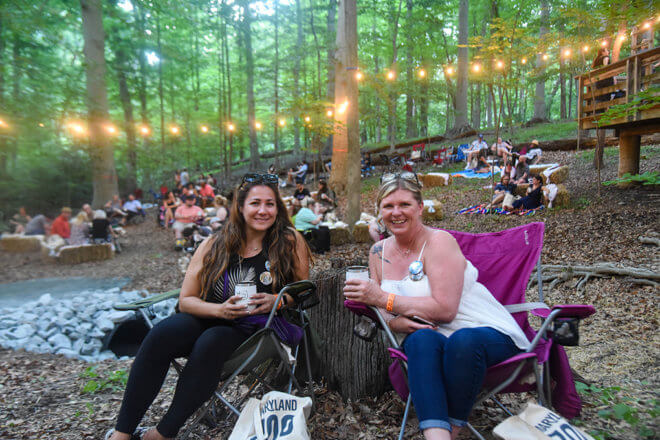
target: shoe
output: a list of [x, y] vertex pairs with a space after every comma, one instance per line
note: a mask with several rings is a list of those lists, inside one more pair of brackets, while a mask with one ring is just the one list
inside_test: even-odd
[[[131, 440], [142, 440], [142, 436], [148, 431], [153, 428], [138, 427], [131, 436]], [[115, 431], [115, 429], [111, 427], [106, 433], [104, 437], [104, 440], [109, 440], [109, 439]]]

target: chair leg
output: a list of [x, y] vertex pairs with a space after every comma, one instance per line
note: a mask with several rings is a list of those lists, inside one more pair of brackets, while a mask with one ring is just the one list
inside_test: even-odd
[[477, 439], [481, 440], [485, 440], [485, 439], [470, 423], [466, 423], [468, 424], [466, 425], [468, 428]]
[[403, 440], [404, 433], [407, 420], [409, 413], [411, 402], [411, 395], [409, 392], [405, 408], [403, 418], [401, 425], [400, 432], [398, 438], [398, 440]]

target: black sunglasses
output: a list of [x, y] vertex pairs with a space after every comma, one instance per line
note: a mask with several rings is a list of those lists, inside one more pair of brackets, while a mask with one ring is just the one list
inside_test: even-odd
[[405, 172], [398, 173], [386, 172], [381, 175], [380, 183], [382, 184], [391, 182], [397, 179], [402, 179], [414, 183], [421, 188], [421, 184], [418, 179], [417, 174], [409, 171], [403, 171]]
[[268, 185], [278, 185], [278, 176], [274, 174], [264, 173], [266, 174], [252, 173], [248, 173], [243, 176], [242, 180], [241, 185], [246, 184], [244, 183], [257, 184], [262, 183]]

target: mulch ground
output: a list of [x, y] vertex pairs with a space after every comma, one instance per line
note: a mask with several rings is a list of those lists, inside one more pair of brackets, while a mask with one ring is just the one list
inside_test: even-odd
[[[590, 279], [582, 293], [576, 292], [574, 279], [545, 292], [548, 303], [573, 302], [595, 304], [598, 313], [581, 324], [581, 346], [567, 349], [573, 369], [590, 382], [591, 388], [582, 394], [584, 405], [582, 418], [575, 423], [602, 438], [626, 439], [659, 437], [660, 334], [658, 328], [658, 288], [636, 284], [624, 278]], [[614, 186], [602, 187], [599, 196], [592, 164], [571, 151], [545, 154], [544, 161], [570, 165], [569, 188], [572, 202], [570, 207], [546, 211], [531, 217], [476, 215], [454, 215], [454, 211], [489, 200], [489, 192], [480, 188], [488, 181], [455, 181], [451, 187], [426, 190], [426, 195], [442, 200], [445, 219], [436, 223], [438, 227], [476, 232], [495, 231], [534, 221], [546, 222], [546, 235], [542, 261], [547, 264], [588, 264], [603, 261], [659, 271], [658, 248], [640, 243], [637, 237], [660, 232], [658, 190], [642, 187], [621, 189]], [[112, 425], [121, 400], [122, 390], [119, 381], [109, 379], [114, 371], [124, 372], [130, 368], [130, 361], [109, 360], [96, 365], [93, 372], [88, 371], [90, 364], [58, 356], [0, 350], [0, 439], [98, 439]], [[127, 288], [159, 292], [180, 287], [183, 276], [177, 262], [182, 255], [174, 251], [172, 234], [159, 228], [153, 220], [127, 229], [123, 252], [112, 260], [71, 266], [46, 264], [35, 255], [0, 254], [0, 283], [44, 277], [128, 277], [132, 279]], [[345, 402], [335, 393], [319, 385], [317, 410], [309, 424], [314, 439], [364, 439], [395, 438], [404, 405], [392, 393], [373, 399]], [[353, 244], [334, 248], [316, 261], [315, 271], [326, 269], [333, 258], [352, 259], [367, 255], [368, 245]], [[174, 374], [170, 374], [162, 391], [143, 422], [152, 426], [166, 409], [175, 383]], [[490, 433], [502, 414], [496, 407], [488, 406], [475, 410], [472, 423]], [[660, 147], [656, 146], [641, 160], [642, 171], [660, 171]], [[229, 427], [199, 429], [192, 438], [227, 439]], [[606, 157], [601, 180], [616, 178], [617, 157]], [[373, 190], [363, 194], [363, 210], [372, 213], [376, 195]], [[102, 389], [92, 393], [82, 391], [93, 380], [100, 382], [107, 382]], [[423, 438], [416, 431], [413, 419], [407, 438]]]

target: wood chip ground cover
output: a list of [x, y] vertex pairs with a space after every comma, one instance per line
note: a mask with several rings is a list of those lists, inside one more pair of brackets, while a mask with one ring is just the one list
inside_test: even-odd
[[[597, 313], [581, 324], [581, 347], [568, 349], [572, 367], [592, 384], [582, 395], [584, 403], [582, 418], [575, 423], [605, 439], [659, 438], [660, 337], [657, 287], [636, 285], [623, 277], [590, 279], [581, 295], [574, 288], [577, 278], [557, 285], [554, 290], [545, 292], [548, 303], [587, 303], [596, 305]], [[658, 247], [641, 243], [637, 237], [660, 232], [658, 190], [653, 188], [622, 189], [612, 186], [602, 188], [599, 198], [591, 162], [572, 152], [551, 152], [543, 160], [570, 165], [569, 188], [572, 202], [570, 207], [545, 212], [532, 217], [454, 215], [456, 210], [488, 200], [489, 192], [480, 188], [487, 183], [455, 179], [453, 186], [426, 190], [428, 196], [437, 197], [444, 205], [445, 219], [434, 225], [444, 228], [478, 232], [500, 230], [533, 221], [544, 221], [546, 225], [545, 245], [542, 257], [545, 264], [590, 264], [602, 261], [659, 271]], [[113, 423], [123, 394], [116, 386], [92, 394], [81, 392], [90, 379], [84, 375], [89, 364], [59, 356], [0, 350], [0, 439], [99, 439]], [[11, 255], [0, 252], [0, 282], [59, 276], [132, 277], [131, 288], [157, 292], [179, 287], [182, 280], [170, 234], [157, 228], [153, 221], [129, 229], [126, 250], [113, 260], [69, 266], [55, 266], [43, 263], [36, 255]], [[404, 404], [391, 392], [378, 398], [347, 402], [321, 384], [317, 388], [318, 407], [309, 424], [314, 439], [395, 439]], [[333, 258], [355, 260], [367, 255], [368, 245], [349, 244], [337, 248], [317, 259], [315, 270], [329, 268]], [[152, 426], [165, 411], [174, 389], [175, 377], [171, 371], [164, 386], [143, 424]], [[491, 430], [502, 417], [502, 412], [491, 404], [476, 409], [470, 421], [492, 438]], [[647, 147], [640, 171], [658, 171], [660, 167], [660, 147]], [[98, 364], [95, 371], [101, 377], [108, 377], [113, 371], [130, 369], [130, 361], [109, 360]], [[198, 429], [191, 437], [199, 439], [226, 439], [231, 426]], [[616, 158], [606, 157], [602, 180], [616, 178]], [[363, 209], [372, 213], [376, 195], [373, 189], [363, 194]], [[414, 417], [410, 422], [407, 439], [421, 439]], [[520, 408], [522, 400], [513, 400], [514, 408]]]

